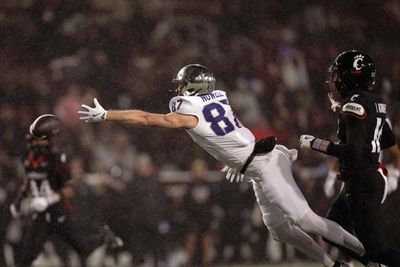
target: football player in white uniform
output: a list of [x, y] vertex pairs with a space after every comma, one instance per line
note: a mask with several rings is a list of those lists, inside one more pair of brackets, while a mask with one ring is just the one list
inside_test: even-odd
[[95, 98], [93, 108], [86, 105], [82, 105], [83, 110], [78, 111], [81, 120], [88, 122], [110, 121], [137, 126], [155, 126], [165, 128], [178, 128], [185, 129], [195, 142], [217, 159], [223, 162], [227, 167], [228, 179], [240, 181], [245, 177], [251, 177], [258, 204], [259, 204], [265, 224], [275, 239], [292, 245], [302, 252], [326, 266], [348, 266], [344, 263], [335, 262], [307, 233], [320, 235], [361, 255], [364, 253], [364, 247], [357, 239], [334, 222], [328, 220], [317, 215], [312, 211], [294, 180], [291, 171], [291, 162], [297, 158], [297, 151], [288, 149], [281, 145], [275, 145], [276, 138], [266, 138], [257, 142], [250, 130], [241, 124], [232, 110], [225, 92], [215, 89], [215, 78], [212, 72], [202, 65], [192, 64], [184, 67], [179, 71], [174, 81], [176, 85], [174, 92], [176, 96], [171, 99], [169, 105], [171, 113], [165, 114], [156, 114], [138, 110], [105, 110]]

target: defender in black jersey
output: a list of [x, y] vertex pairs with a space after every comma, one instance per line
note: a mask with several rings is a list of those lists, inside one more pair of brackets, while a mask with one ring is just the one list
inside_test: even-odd
[[[14, 217], [20, 217], [26, 220], [26, 226], [23, 232], [21, 244], [15, 254], [16, 267], [28, 267], [36, 258], [41, 252], [46, 241], [54, 236], [59, 238], [74, 248], [81, 258], [84, 266], [86, 257], [97, 248], [108, 242], [111, 245], [119, 245], [122, 241], [117, 237], [106, 227], [101, 231], [97, 231], [93, 233], [85, 233], [84, 237], [75, 222], [71, 220], [72, 211], [70, 202], [66, 198], [63, 190], [70, 186], [70, 177], [65, 154], [53, 152], [50, 136], [42, 136], [38, 137], [34, 135], [32, 126], [28, 136], [27, 149], [23, 159], [23, 163], [25, 168], [26, 180], [24, 185], [18, 197], [11, 206], [11, 212]], [[50, 114], [46, 114], [39, 117], [35, 122], [50, 119], [54, 120], [54, 116]]]
[[375, 82], [375, 63], [367, 54], [357, 51], [346, 51], [338, 56], [330, 69], [330, 78], [327, 82], [330, 97], [332, 104], [332, 109], [339, 111], [338, 130], [338, 142], [336, 143], [309, 135], [302, 135], [300, 139], [300, 148], [309, 148], [339, 158], [339, 171], [338, 178], [344, 182], [344, 188], [331, 206], [328, 217], [349, 230], [353, 230], [365, 247], [366, 251], [364, 258], [357, 257], [351, 253], [350, 254], [365, 264], [369, 261], [382, 263], [391, 267], [400, 266], [400, 253], [389, 246], [384, 235], [382, 218], [380, 208], [386, 197], [386, 187], [387, 179], [384, 167], [378, 162], [380, 150], [396, 145], [395, 138], [386, 118], [386, 105], [378, 95], [374, 94], [373, 90]]

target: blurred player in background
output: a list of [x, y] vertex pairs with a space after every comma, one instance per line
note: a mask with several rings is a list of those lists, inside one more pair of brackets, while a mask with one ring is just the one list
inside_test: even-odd
[[69, 219], [73, 209], [69, 201], [73, 194], [70, 177], [65, 154], [54, 152], [51, 143], [53, 136], [59, 132], [60, 124], [53, 114], [45, 114], [37, 118], [31, 125], [27, 143], [27, 149], [23, 159], [26, 176], [26, 180], [16, 200], [11, 205], [11, 212], [15, 218], [21, 218], [26, 220], [26, 226], [23, 232], [22, 241], [15, 254], [15, 262], [17, 267], [29, 267], [43, 249], [43, 245], [54, 235], [73, 247], [81, 258], [84, 266], [86, 257], [97, 248], [107, 245], [116, 247], [122, 245], [121, 240], [113, 234], [106, 225], [102, 231], [82, 236], [78, 226]]
[[188, 191], [185, 197], [184, 203], [188, 221], [190, 226], [186, 238], [186, 248], [188, 252], [189, 260], [191, 265], [207, 266], [211, 264], [212, 260], [212, 249], [214, 246], [214, 239], [211, 227], [212, 219], [213, 217], [212, 210], [215, 200], [215, 195], [211, 184], [207, 182], [208, 166], [204, 161], [198, 159], [192, 162], [191, 169], [192, 183], [189, 184]]
[[362, 52], [353, 50], [341, 53], [330, 68], [330, 78], [327, 83], [333, 110], [339, 110], [338, 131], [339, 142], [335, 143], [309, 135], [302, 135], [300, 139], [301, 148], [314, 150], [337, 157], [339, 161], [339, 173], [338, 178], [344, 182], [344, 188], [331, 206], [328, 217], [348, 229], [353, 229], [366, 248], [365, 260], [359, 259], [366, 264], [368, 260], [385, 264], [392, 267], [400, 265], [400, 253], [394, 249], [390, 247], [384, 234], [381, 207], [387, 197], [387, 170], [379, 161], [379, 156], [382, 149], [391, 149], [395, 154], [399, 154], [394, 135], [386, 116], [386, 105], [378, 95], [373, 92], [375, 81], [375, 64], [371, 57]]
[[176, 86], [173, 92], [176, 96], [171, 99], [169, 106], [172, 113], [166, 114], [160, 114], [150, 113], [138, 110], [105, 110], [95, 98], [93, 108], [82, 104], [83, 110], [78, 111], [81, 120], [88, 122], [110, 121], [137, 126], [155, 126], [164, 128], [185, 129], [195, 142], [217, 159], [229, 166], [226, 170], [231, 178], [240, 180], [244, 177], [254, 177], [253, 184], [258, 203], [262, 211], [264, 222], [276, 240], [291, 244], [310, 257], [329, 267], [336, 266], [347, 266], [343, 263], [336, 262], [320, 247], [313, 240], [307, 233], [319, 234], [352, 250], [359, 254], [364, 254], [364, 249], [361, 243], [337, 224], [333, 222], [320, 217], [311, 210], [294, 180], [291, 171], [291, 162], [297, 158], [297, 151], [288, 149], [281, 145], [275, 145], [277, 140], [273, 137], [266, 138], [256, 142], [252, 133], [238, 121], [230, 105], [225, 92], [215, 89], [215, 78], [212, 72], [202, 65], [192, 64], [184, 67], [179, 71], [174, 81]]

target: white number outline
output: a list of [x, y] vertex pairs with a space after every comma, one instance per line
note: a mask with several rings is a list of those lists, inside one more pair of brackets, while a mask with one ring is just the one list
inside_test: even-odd
[[380, 146], [380, 141], [383, 129], [383, 126], [385, 121], [384, 120], [382, 124], [382, 118], [379, 118], [378, 116], [374, 132], [374, 136], [372, 142], [371, 140], [372, 149], [372, 153], [379, 153], [381, 149]]

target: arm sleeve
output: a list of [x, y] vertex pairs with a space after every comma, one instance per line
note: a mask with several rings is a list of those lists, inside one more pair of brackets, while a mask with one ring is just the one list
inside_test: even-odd
[[351, 166], [360, 158], [362, 154], [362, 150], [364, 141], [367, 136], [367, 122], [363, 119], [359, 119], [355, 117], [350, 115], [345, 115], [346, 125], [346, 136], [347, 144], [340, 144], [330, 143], [327, 150], [327, 154], [343, 159]]
[[356, 93], [349, 96], [342, 108], [342, 113], [344, 117], [346, 128], [346, 144], [337, 144], [331, 143], [328, 147], [327, 154], [337, 157], [347, 163], [349, 167], [353, 166], [354, 162], [358, 161], [362, 155], [363, 145], [367, 136], [368, 125], [367, 114], [367, 110], [364, 108], [368, 106], [368, 101], [365, 96], [361, 94]]

